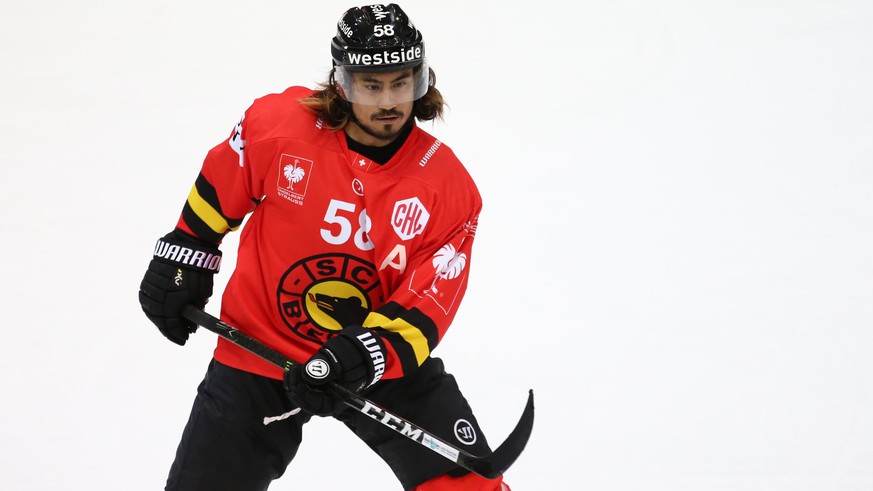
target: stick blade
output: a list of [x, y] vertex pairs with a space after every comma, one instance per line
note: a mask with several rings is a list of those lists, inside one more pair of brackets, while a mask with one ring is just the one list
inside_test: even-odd
[[489, 455], [484, 457], [473, 457], [464, 463], [467, 468], [488, 479], [495, 479], [503, 475], [522, 453], [531, 435], [534, 418], [534, 404], [533, 391], [531, 388], [523, 414], [513, 430], [503, 443]]

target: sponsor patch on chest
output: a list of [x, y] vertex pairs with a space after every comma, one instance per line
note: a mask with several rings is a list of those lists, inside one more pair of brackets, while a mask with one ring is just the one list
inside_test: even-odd
[[278, 168], [277, 185], [277, 191], [280, 197], [302, 206], [311, 177], [314, 165], [314, 161], [304, 158], [287, 154], [282, 154], [280, 160]]

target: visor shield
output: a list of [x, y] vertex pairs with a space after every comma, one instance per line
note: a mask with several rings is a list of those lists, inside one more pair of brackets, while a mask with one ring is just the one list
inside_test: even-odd
[[390, 106], [414, 101], [424, 96], [429, 88], [429, 68], [426, 60], [422, 60], [421, 64], [414, 69], [410, 68], [391, 71], [374, 72], [372, 66], [339, 65], [335, 67], [334, 77], [339, 90], [344, 99], [355, 104], [374, 106]]

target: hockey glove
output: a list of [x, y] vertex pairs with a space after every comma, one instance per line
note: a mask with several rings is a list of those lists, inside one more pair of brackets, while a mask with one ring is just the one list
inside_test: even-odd
[[182, 317], [182, 309], [190, 303], [202, 309], [213, 292], [214, 274], [218, 272], [222, 255], [216, 245], [199, 239], [177, 229], [157, 241], [154, 255], [140, 285], [139, 300], [145, 314], [158, 328], [163, 335], [176, 344], [183, 345], [198, 326]]
[[333, 397], [326, 390], [328, 384], [334, 382], [355, 392], [371, 386], [381, 378], [385, 369], [385, 348], [384, 343], [377, 333], [359, 326], [349, 326], [323, 344], [320, 350], [303, 365], [294, 367], [285, 373], [284, 384], [289, 400], [303, 410], [316, 416], [329, 416], [337, 414], [346, 408], [344, 404]]

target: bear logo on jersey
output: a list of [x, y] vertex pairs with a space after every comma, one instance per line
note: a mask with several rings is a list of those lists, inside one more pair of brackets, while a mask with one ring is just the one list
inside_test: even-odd
[[282, 276], [277, 292], [277, 303], [280, 314], [286, 326], [293, 332], [304, 339], [322, 343], [348, 325], [361, 324], [374, 306], [384, 303], [377, 269], [372, 264], [350, 255], [329, 253], [310, 257], [295, 263]]

